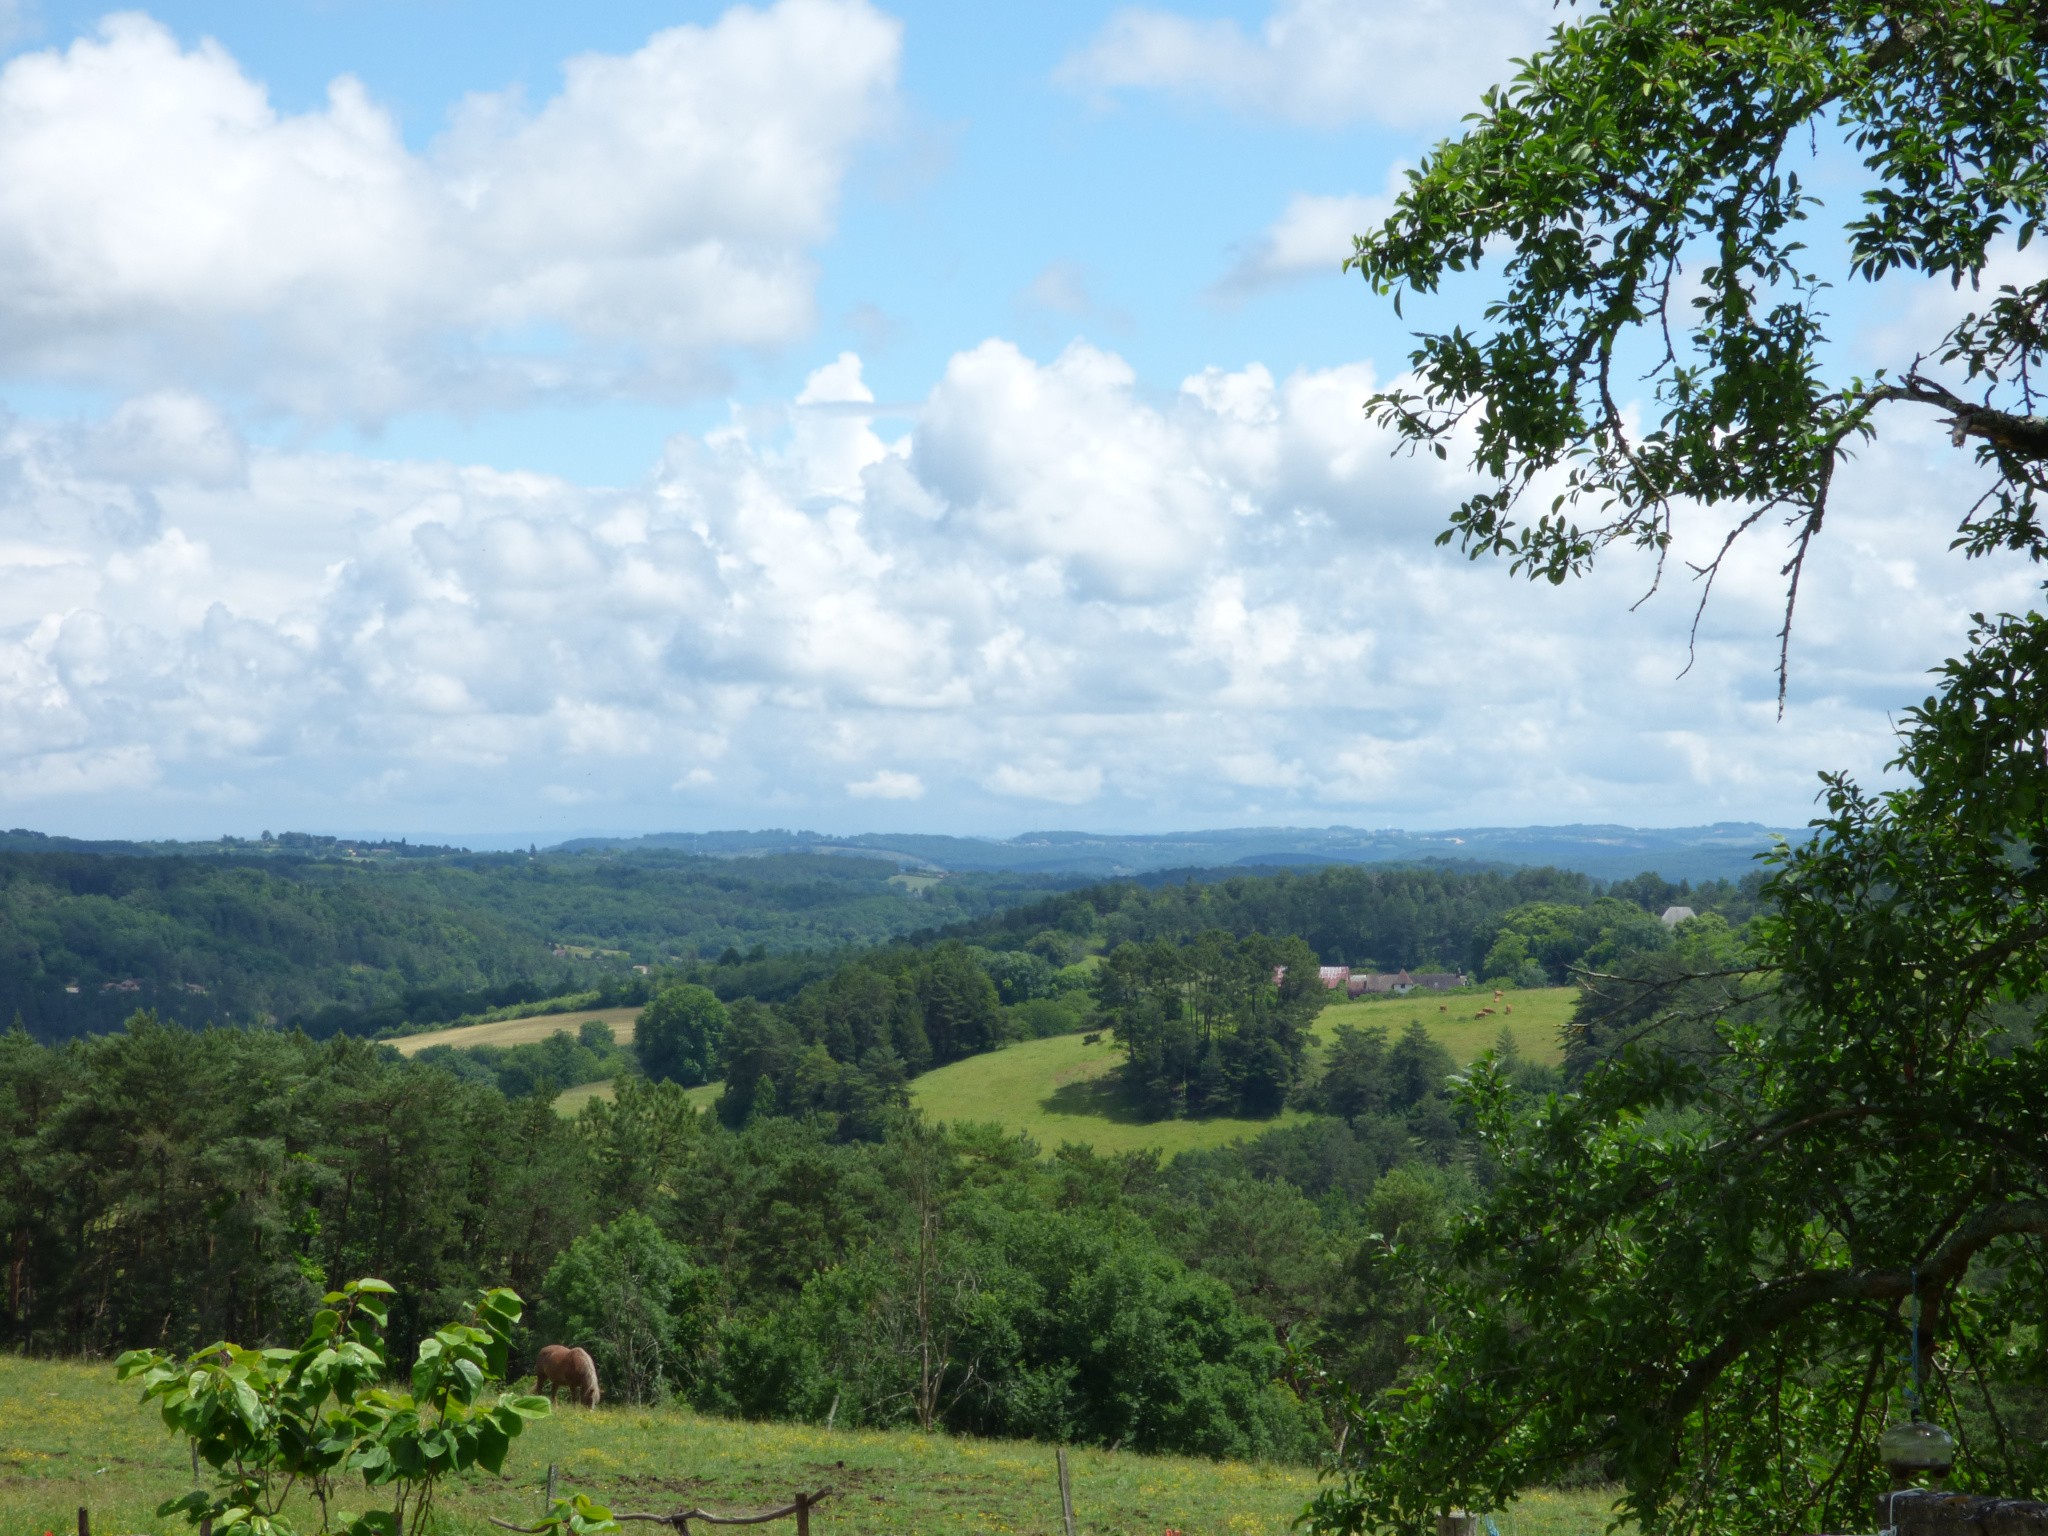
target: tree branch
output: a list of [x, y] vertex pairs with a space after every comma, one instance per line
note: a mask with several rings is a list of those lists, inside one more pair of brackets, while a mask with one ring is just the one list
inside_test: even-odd
[[1976, 1253], [1998, 1238], [2020, 1234], [2048, 1234], [2048, 1201], [2019, 1201], [1983, 1208], [1969, 1216], [1931, 1255], [1910, 1269], [1895, 1268], [1831, 1271], [1798, 1276], [1764, 1285], [1752, 1294], [1720, 1341], [1686, 1371], [1664, 1405], [1664, 1419], [1671, 1426], [1684, 1419], [1731, 1364], [1761, 1339], [1815, 1307], [1846, 1301], [1897, 1301], [1921, 1292], [1940, 1291], [1959, 1279]]
[[1915, 370], [1897, 384], [1875, 387], [1866, 396], [1872, 403], [1901, 402], [1929, 405], [1946, 413], [1953, 445], [1960, 447], [1967, 438], [1979, 438], [2018, 458], [2034, 461], [2048, 460], [2048, 417], [2006, 411], [1970, 401]]

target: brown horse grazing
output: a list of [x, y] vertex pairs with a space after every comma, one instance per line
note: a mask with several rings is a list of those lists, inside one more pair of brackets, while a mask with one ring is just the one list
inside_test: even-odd
[[535, 1394], [546, 1393], [552, 1400], [558, 1387], [568, 1387], [574, 1402], [586, 1407], [596, 1408], [601, 1398], [601, 1390], [594, 1362], [588, 1351], [552, 1343], [541, 1348], [536, 1358]]

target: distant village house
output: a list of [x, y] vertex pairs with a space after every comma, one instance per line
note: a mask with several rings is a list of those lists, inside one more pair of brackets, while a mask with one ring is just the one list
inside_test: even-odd
[[[1462, 973], [1426, 972], [1412, 974], [1405, 969], [1394, 973], [1374, 973], [1354, 972], [1350, 966], [1320, 966], [1319, 979], [1326, 988], [1332, 990], [1343, 989], [1350, 999], [1370, 995], [1404, 995], [1416, 989], [1443, 991], [1468, 985], [1468, 977]], [[1275, 967], [1273, 979], [1277, 987], [1286, 974], [1286, 967]]]

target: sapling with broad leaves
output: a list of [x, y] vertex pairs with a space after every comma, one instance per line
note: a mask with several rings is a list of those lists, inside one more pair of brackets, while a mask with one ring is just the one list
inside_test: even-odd
[[[490, 1390], [505, 1378], [510, 1334], [522, 1315], [522, 1300], [508, 1288], [480, 1290], [461, 1317], [424, 1338], [405, 1384], [389, 1382], [385, 1331], [391, 1285], [364, 1278], [326, 1295], [300, 1348], [249, 1349], [222, 1341], [183, 1358], [158, 1350], [128, 1351], [116, 1364], [121, 1380], [142, 1379], [144, 1403], [155, 1402], [168, 1429], [191, 1440], [197, 1459], [213, 1470], [212, 1484], [163, 1503], [159, 1517], [182, 1513], [193, 1526], [207, 1521], [219, 1536], [299, 1536], [284, 1508], [294, 1492], [303, 1489], [319, 1510], [319, 1531], [356, 1536], [398, 1536], [421, 1529], [443, 1477], [475, 1467], [497, 1473], [526, 1421], [550, 1411], [545, 1398]], [[344, 1487], [357, 1476], [365, 1493], [387, 1504], [356, 1515], [341, 1507]]]

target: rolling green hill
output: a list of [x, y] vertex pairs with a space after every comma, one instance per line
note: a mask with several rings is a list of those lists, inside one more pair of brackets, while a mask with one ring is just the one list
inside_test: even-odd
[[1068, 877], [973, 873], [906, 885], [889, 859], [786, 855], [739, 860], [673, 854], [464, 854], [459, 851], [364, 861], [301, 855], [288, 848], [197, 857], [0, 849], [0, 1026], [17, 1017], [37, 1039], [54, 1040], [117, 1029], [138, 1008], [189, 1026], [274, 1021], [323, 1037], [343, 1032], [366, 1036], [407, 1024], [447, 1022], [492, 1008], [607, 987], [617, 1003], [642, 979], [633, 969], [722, 954], [789, 957], [880, 944], [926, 928], [974, 919], [1076, 883]]
[[1091, 1046], [1084, 1035], [1067, 1035], [1016, 1044], [927, 1072], [909, 1084], [912, 1103], [933, 1120], [991, 1122], [1031, 1135], [1047, 1152], [1064, 1143], [1086, 1144], [1105, 1154], [1156, 1148], [1165, 1155], [1223, 1145], [1306, 1117], [1292, 1110], [1268, 1121], [1216, 1116], [1197, 1120], [1145, 1121], [1124, 1105], [1111, 1074], [1121, 1057], [1106, 1035]]
[[[1306, 1118], [1297, 1110], [1266, 1120], [1213, 1117], [1191, 1120], [1143, 1121], [1125, 1106], [1110, 1075], [1121, 1057], [1106, 1034], [1091, 1045], [1081, 1034], [1015, 1044], [925, 1073], [910, 1084], [911, 1101], [930, 1118], [947, 1121], [990, 1121], [1030, 1135], [1049, 1151], [1065, 1142], [1089, 1144], [1102, 1153], [1158, 1148], [1165, 1156], [1226, 1144]], [[1324, 1042], [1340, 1024], [1383, 1028], [1393, 1037], [1415, 1018], [1463, 1064], [1493, 1046], [1503, 1026], [1510, 1028], [1524, 1057], [1551, 1064], [1562, 1060], [1561, 1030], [1577, 997], [1576, 987], [1508, 991], [1497, 1005], [1490, 994], [1476, 991], [1367, 1000], [1331, 1005], [1318, 1018], [1314, 1035]]]
[[[1196, 1120], [1143, 1122], [1123, 1106], [1110, 1077], [1119, 1055], [1106, 1034], [1090, 1045], [1085, 1034], [1018, 1043], [927, 1072], [910, 1084], [911, 1101], [933, 1120], [993, 1122], [1030, 1135], [1049, 1151], [1066, 1142], [1086, 1144], [1106, 1153], [1156, 1148], [1167, 1156], [1249, 1138], [1305, 1117], [1293, 1110], [1271, 1120], [1213, 1117]], [[1391, 1037], [1416, 1019], [1463, 1064], [1494, 1045], [1503, 1027], [1511, 1029], [1524, 1058], [1552, 1064], [1562, 1060], [1562, 1029], [1578, 996], [1575, 987], [1508, 991], [1499, 1003], [1482, 991], [1363, 1000], [1332, 1005], [1317, 1019], [1316, 1037], [1325, 1041], [1340, 1024], [1384, 1028]], [[431, 1040], [455, 1044], [508, 1043], [478, 1034], [515, 1025], [572, 1028], [585, 1017], [612, 1017], [591, 1013], [477, 1026], [403, 1041], [401, 1049]], [[574, 1115], [591, 1097], [610, 1097], [609, 1081], [572, 1088], [556, 1099], [557, 1111]], [[690, 1091], [702, 1108], [717, 1097], [717, 1084]], [[631, 1038], [626, 1025], [613, 1024], [620, 1039]], [[540, 1039], [548, 1028], [518, 1038]]]

